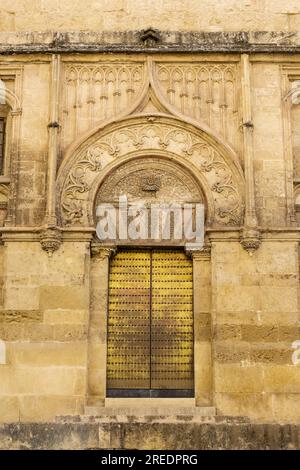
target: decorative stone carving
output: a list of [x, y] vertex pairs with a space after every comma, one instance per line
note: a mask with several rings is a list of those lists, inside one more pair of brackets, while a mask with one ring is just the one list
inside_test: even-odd
[[237, 91], [238, 73], [237, 64], [233, 63], [229, 63], [225, 64], [221, 63], [200, 62], [166, 62], [157, 62], [155, 65], [155, 76], [157, 76], [159, 83], [166, 99], [183, 114], [206, 123], [209, 126], [227, 139], [236, 148], [240, 147], [241, 136], [239, 132], [239, 126], [240, 120]]
[[91, 254], [93, 258], [95, 258], [100, 261], [110, 257], [114, 255], [116, 251], [116, 248], [112, 247], [105, 247], [100, 244], [100, 243], [95, 242], [91, 244]]
[[[225, 138], [237, 149], [240, 148], [241, 138], [239, 127], [241, 119], [238, 103], [238, 85], [239, 79], [237, 63], [193, 62], [184, 62], [176, 60], [171, 62], [153, 61], [153, 66], [141, 61], [116, 63], [107, 61], [99, 64], [89, 62], [69, 65], [65, 65], [64, 72], [63, 103], [61, 108], [62, 132], [62, 142], [63, 148], [74, 141], [76, 137], [94, 127], [97, 122], [103, 121], [122, 114], [132, 106], [141, 94], [144, 86], [149, 78], [148, 74], [152, 74], [167, 101], [184, 115], [188, 116], [205, 123]], [[160, 34], [155, 30], [150, 28], [141, 33], [140, 39], [146, 47], [154, 47], [160, 40]]]
[[241, 185], [243, 181], [241, 171], [235, 162], [231, 161], [218, 144], [213, 144], [210, 139], [205, 140], [205, 135], [197, 129], [187, 125], [175, 118], [156, 115], [154, 122], [149, 122], [149, 116], [125, 119], [112, 126], [108, 126], [88, 140], [73, 156], [66, 164], [60, 174], [59, 183], [60, 199], [58, 198], [58, 210], [61, 214], [61, 222], [65, 225], [94, 225], [93, 209], [94, 199], [98, 188], [107, 171], [128, 157], [134, 158], [143, 155], [155, 155], [176, 161], [188, 168], [191, 173], [197, 173], [200, 185], [205, 188], [207, 203], [207, 209], [216, 226], [238, 226], [242, 224], [243, 210], [243, 199]]
[[46, 251], [50, 257], [54, 252], [54, 251], [58, 250], [62, 242], [62, 237], [60, 231], [56, 228], [48, 228], [42, 233], [41, 238], [41, 243], [42, 249]]
[[254, 252], [258, 249], [261, 243], [260, 235], [259, 231], [255, 230], [248, 229], [244, 229], [244, 230], [241, 237], [241, 244], [246, 251], [248, 252], [250, 256], [252, 256]]
[[96, 205], [105, 202], [113, 203], [118, 201], [120, 196], [126, 195], [129, 202], [136, 202], [140, 200], [146, 203], [156, 202], [169, 203], [176, 202], [180, 203], [187, 202], [203, 202], [203, 195], [194, 178], [185, 170], [176, 163], [172, 163], [162, 158], [147, 157], [125, 163], [113, 171], [103, 182], [99, 189], [96, 199]]
[[86, 131], [94, 127], [95, 123], [112, 117], [121, 113], [128, 108], [139, 93], [144, 82], [144, 64], [141, 62], [128, 62], [124, 63], [102, 62], [101, 65], [94, 63], [85, 63], [66, 65], [64, 72], [64, 91], [62, 113], [62, 141], [64, 149], [70, 143], [74, 141], [77, 136]]
[[[95, 200], [95, 206], [94, 213], [96, 213], [96, 208], [101, 204], [114, 205], [117, 212], [121, 210], [120, 201], [120, 197], [127, 196], [128, 206], [133, 203], [138, 204], [142, 204], [147, 212], [148, 221], [150, 221], [152, 216], [151, 211], [151, 204], [163, 206], [170, 206], [173, 204], [189, 204], [204, 203], [204, 197], [197, 181], [193, 178], [189, 172], [176, 163], [157, 157], [148, 158], [146, 157], [125, 163], [110, 173], [105, 179], [100, 187]], [[174, 238], [174, 222], [171, 216], [170, 225], [170, 242], [175, 245], [180, 244], [179, 238]], [[151, 243], [158, 243], [158, 238], [151, 239], [149, 230], [149, 238], [146, 240]]]
[[158, 30], [151, 28], [144, 30], [141, 33], [140, 38], [145, 47], [153, 47], [157, 45], [161, 40], [161, 38]]
[[150, 175], [142, 178], [141, 179], [141, 187], [142, 191], [156, 193], [161, 187], [161, 180], [159, 177], [155, 177], [155, 176]]

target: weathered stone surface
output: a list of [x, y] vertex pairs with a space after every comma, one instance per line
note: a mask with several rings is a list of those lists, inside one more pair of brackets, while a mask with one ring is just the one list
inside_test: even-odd
[[262, 424], [239, 424], [226, 419], [219, 423], [193, 424], [161, 424], [141, 423], [105, 424], [73, 422], [28, 424], [10, 424], [0, 425], [0, 449], [77, 449], [126, 449], [153, 450], [158, 449], [165, 450], [226, 450], [230, 449], [251, 450], [292, 450], [299, 449], [300, 430], [298, 425]]
[[146, 48], [141, 39], [141, 30], [97, 33], [93, 31], [85, 32], [75, 32], [70, 29], [68, 32], [33, 32], [29, 35], [25, 33], [0, 33], [0, 52], [6, 54], [55, 52], [60, 53], [73, 52], [124, 52], [151, 53], [160, 52], [164, 53], [173, 52], [195, 52], [270, 53], [296, 53], [300, 51], [300, 35], [296, 29], [290, 32], [282, 31], [259, 31], [215, 32], [198, 31], [186, 32], [172, 30], [159, 32], [161, 38], [161, 42]]
[[[300, 75], [300, 10], [298, 1], [220, 0], [216, 9], [216, 1], [168, 0], [161, 2], [130, 0], [105, 0], [91, 4], [88, 15], [83, 1], [2, 1], [0, 23], [0, 117], [6, 117], [5, 162], [0, 181], [0, 340], [4, 342], [7, 357], [0, 366], [0, 421], [40, 423], [2, 427], [1, 446], [40, 447], [83, 448], [105, 447], [168, 446], [264, 448], [299, 447], [298, 427], [238, 422], [239, 417], [246, 416], [253, 422], [300, 423], [300, 389], [297, 345], [300, 340], [299, 290], [300, 194], [300, 119], [297, 88]], [[108, 288], [109, 264], [116, 248], [95, 243], [95, 205], [132, 189], [134, 169], [144, 172], [147, 163], [147, 176], [164, 170], [160, 184], [154, 185], [168, 201], [200, 199], [206, 203], [205, 250], [189, 251], [193, 264], [194, 332], [194, 374], [195, 396], [193, 406], [211, 408], [213, 403], [219, 416], [230, 415], [236, 420], [192, 423], [187, 415], [172, 429], [165, 423], [120, 423], [110, 415], [104, 423], [65, 420], [64, 425], [52, 423], [57, 415], [81, 415], [86, 404], [106, 405]], [[144, 195], [144, 181], [133, 196]], [[143, 410], [143, 401], [135, 400], [136, 407]]]
[[0, 311], [0, 323], [19, 323], [34, 322], [38, 322], [42, 321], [43, 315], [41, 311], [37, 310], [3, 310], [5, 311]]

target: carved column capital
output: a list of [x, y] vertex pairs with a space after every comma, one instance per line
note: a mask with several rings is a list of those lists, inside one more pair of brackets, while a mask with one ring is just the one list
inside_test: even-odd
[[96, 243], [92, 243], [91, 246], [91, 253], [92, 257], [98, 260], [103, 260], [108, 259], [116, 253], [116, 248], [114, 247], [109, 247], [100, 245], [102, 244]]
[[208, 242], [207, 241], [201, 249], [195, 249], [189, 248], [185, 250], [187, 255], [196, 261], [201, 260], [209, 260], [211, 256], [211, 244]]
[[41, 234], [40, 241], [42, 249], [47, 252], [49, 256], [52, 256], [53, 252], [59, 249], [60, 246], [62, 242], [62, 237], [61, 233], [56, 226], [52, 228], [46, 228]]

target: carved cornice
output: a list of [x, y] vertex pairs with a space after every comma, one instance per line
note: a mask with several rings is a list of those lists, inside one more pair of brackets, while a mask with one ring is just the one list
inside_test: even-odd
[[[256, 53], [260, 52], [269, 53], [275, 52], [300, 53], [300, 35], [298, 31], [271, 31], [203, 32], [191, 31], [187, 32], [169, 31], [155, 31], [151, 33], [152, 40], [147, 48], [148, 52], [219, 52]], [[141, 39], [144, 32], [133, 30], [135, 31], [113, 32], [108, 31], [99, 33], [91, 31], [41, 32], [29, 32], [31, 33], [15, 32], [4, 33], [3, 40], [0, 35], [0, 52], [4, 54], [49, 52], [53, 53], [66, 52], [145, 52], [145, 44]]]

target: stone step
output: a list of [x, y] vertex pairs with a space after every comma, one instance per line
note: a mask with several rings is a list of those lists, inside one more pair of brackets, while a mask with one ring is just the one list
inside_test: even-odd
[[[119, 408], [121, 409], [128, 408], [132, 409], [157, 408], [179, 409], [184, 408], [195, 408], [196, 406], [195, 398], [134, 398], [125, 397], [121, 398], [105, 398], [105, 408]], [[88, 403], [87, 406], [96, 406], [103, 407], [103, 404], [99, 405], [98, 403]]]
[[152, 414], [144, 413], [124, 414], [124, 410], [114, 410], [114, 413], [87, 414], [83, 415], [67, 416], [56, 416], [56, 422], [63, 423], [68, 423], [89, 424], [93, 423], [104, 424], [131, 423], [130, 424], [146, 423], [150, 424], [154, 423], [165, 424], [171, 423], [182, 424], [191, 424], [195, 423], [202, 424], [242, 424], [250, 422], [248, 418], [244, 417], [221, 416], [189, 412], [184, 414], [177, 414], [173, 409], [173, 414], [154, 414], [152, 409]]
[[150, 451], [158, 449], [165, 450], [229, 450], [300, 450], [300, 424], [258, 423], [243, 422], [237, 418], [217, 416], [205, 419], [215, 419], [215, 422], [204, 422], [194, 423], [188, 422], [166, 423], [119, 423], [111, 421], [110, 424], [92, 421], [93, 417], [71, 416], [59, 417], [58, 422], [21, 423], [17, 422], [0, 425], [0, 449], [5, 450], [36, 449], [57, 450], [84, 450], [111, 449], [123, 451], [137, 449]]
[[213, 407], [181, 407], [159, 406], [140, 406], [136, 407], [130, 406], [118, 407], [104, 406], [106, 407], [92, 406], [85, 406], [85, 415], [92, 416], [162, 416], [215, 416], [217, 410]]

